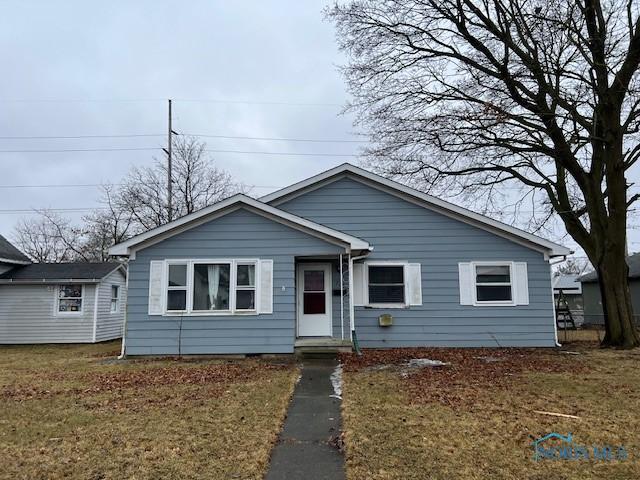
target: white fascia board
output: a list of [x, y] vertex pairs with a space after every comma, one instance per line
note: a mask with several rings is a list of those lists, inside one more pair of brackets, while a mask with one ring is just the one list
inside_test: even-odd
[[305, 230], [322, 238], [328, 238], [346, 245], [352, 250], [370, 250], [370, 244], [364, 240], [299, 217], [239, 193], [227, 199], [188, 215], [162, 226], [156, 228], [113, 246], [109, 250], [109, 254], [113, 256], [128, 256], [139, 246], [154, 243], [154, 239], [165, 239], [208, 221], [215, 218], [245, 206], [257, 213], [293, 227]]
[[378, 185], [383, 186], [409, 199], [419, 200], [424, 208], [430, 208], [469, 224], [487, 229], [496, 233], [501, 232], [510, 238], [523, 240], [542, 249], [550, 256], [565, 256], [573, 253], [570, 249], [519, 229], [443, 200], [350, 164], [346, 163], [331, 169], [260, 198], [262, 202], [277, 205], [284, 201], [304, 193], [323, 181], [341, 174], [353, 174]]
[[33, 262], [26, 260], [19, 260], [4, 258], [0, 257], [0, 263], [12, 264], [19, 265], [29, 265], [33, 263]]

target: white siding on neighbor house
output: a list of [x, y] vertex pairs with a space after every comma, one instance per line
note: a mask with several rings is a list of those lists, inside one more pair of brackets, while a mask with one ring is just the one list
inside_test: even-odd
[[29, 285], [0, 285], [0, 344], [62, 343], [81, 343], [92, 342], [93, 338], [95, 285], [85, 283], [83, 298], [83, 310], [81, 314], [55, 315], [57, 285], [47, 284], [31, 284]]
[[[98, 296], [98, 306], [95, 341], [98, 342], [110, 340], [122, 337], [125, 313], [126, 301], [126, 282], [124, 274], [118, 269], [104, 278], [99, 285]], [[111, 287], [116, 284], [119, 288], [119, 296], [118, 311], [114, 313], [111, 312]]]

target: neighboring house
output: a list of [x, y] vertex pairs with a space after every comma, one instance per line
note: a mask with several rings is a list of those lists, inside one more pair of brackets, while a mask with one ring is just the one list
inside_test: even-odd
[[556, 274], [553, 279], [554, 298], [556, 303], [556, 307], [561, 306], [566, 306], [570, 311], [576, 325], [579, 326], [584, 322], [584, 309], [582, 293], [582, 285], [579, 279], [581, 275], [573, 274]]
[[132, 355], [173, 354], [290, 353], [299, 345], [347, 344], [356, 340], [361, 347], [471, 346], [553, 346], [557, 345], [549, 259], [569, 255], [569, 249], [402, 185], [349, 164], [345, 164], [256, 200], [239, 194], [111, 247], [111, 255], [128, 257], [129, 288], [124, 353]]
[[84, 343], [105, 341], [121, 337], [126, 305], [126, 293], [125, 270], [120, 263], [34, 263], [17, 266], [0, 274], [0, 344], [69, 343]]
[[17, 266], [21, 266], [31, 264], [31, 260], [12, 244], [4, 237], [0, 234], [0, 274], [1, 274]]
[[[604, 326], [604, 318], [602, 304], [602, 299], [596, 272], [592, 271], [580, 277], [582, 287], [584, 306], [584, 325], [596, 327]], [[627, 257], [627, 263], [629, 267], [629, 285], [634, 314], [634, 318], [635, 324], [640, 326], [640, 252]]]

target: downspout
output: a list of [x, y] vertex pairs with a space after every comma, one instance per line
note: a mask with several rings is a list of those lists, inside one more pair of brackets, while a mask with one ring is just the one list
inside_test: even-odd
[[[355, 328], [355, 309], [353, 293], [353, 262], [367, 257], [368, 254], [353, 257], [349, 253], [349, 299], [350, 321], [350, 327], [351, 329], [350, 338], [354, 348], [357, 354], [361, 354], [358, 343]], [[373, 250], [373, 247], [369, 247], [369, 251]]]
[[340, 286], [340, 299], [341, 309], [340, 313], [341, 321], [341, 340], [344, 340], [344, 290], [343, 267], [343, 255], [340, 253], [339, 258], [340, 266], [339, 264]]
[[[553, 280], [553, 272], [550, 267], [551, 282], [551, 295], [553, 315], [553, 319], [555, 342], [555, 346], [559, 347], [563, 346], [559, 342], [558, 336], [556, 316], [556, 308], [554, 295]], [[564, 262], [566, 259], [566, 255], [562, 255], [559, 261], [552, 263], [551, 259], [550, 257], [549, 261], [550, 266]]]
[[123, 329], [122, 334], [122, 339], [121, 354], [116, 358], [119, 360], [125, 359], [125, 353], [126, 333], [128, 313], [129, 293], [128, 289], [129, 281], [129, 259], [127, 259], [126, 266], [126, 277], [125, 281], [126, 299], [124, 311]]
[[98, 310], [99, 298], [99, 292], [102, 282], [100, 282], [95, 284], [94, 300], [93, 323], [92, 339], [92, 343], [96, 343], [97, 335]]

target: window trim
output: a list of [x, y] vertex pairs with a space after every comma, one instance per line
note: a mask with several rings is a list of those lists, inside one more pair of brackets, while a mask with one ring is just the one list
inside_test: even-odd
[[[112, 284], [111, 283], [110, 294], [111, 292], [110, 305], [110, 313], [118, 313], [120, 310], [120, 292], [121, 290], [120, 285]], [[114, 286], [117, 290], [116, 291], [117, 293], [115, 298], [113, 295], [113, 290]], [[115, 310], [113, 307], [114, 303], [114, 299], [115, 301], [115, 306], [116, 304]]]
[[[55, 290], [55, 311], [54, 309], [55, 316], [78, 316], [84, 314], [85, 298], [85, 284], [81, 283], [73, 282], [67, 283], [57, 284]], [[79, 297], [81, 301], [81, 306], [80, 310], [76, 311], [59, 311], [60, 301], [60, 287], [70, 285], [81, 285], [81, 297]], [[69, 297], [72, 298], [79, 298], [77, 297]]]
[[[257, 312], [258, 294], [258, 260], [252, 261], [246, 261], [239, 259], [234, 261], [233, 272], [235, 277], [234, 281], [233, 302], [234, 312], [242, 314], [247, 312], [250, 313]], [[254, 286], [239, 286], [237, 283], [237, 272], [238, 266], [242, 266], [245, 265], [253, 265], [254, 269]], [[237, 294], [238, 290], [243, 291], [254, 291], [254, 309], [241, 309], [237, 308]]]
[[[364, 306], [368, 308], [399, 309], [409, 308], [407, 273], [407, 267], [409, 263], [408, 261], [384, 261], [376, 261], [364, 262], [364, 281], [366, 288], [365, 294], [366, 296], [366, 301]], [[390, 303], [370, 303], [369, 286], [370, 286], [369, 279], [369, 266], [378, 267], [403, 267], [404, 302]]]
[[[515, 266], [513, 261], [477, 261], [471, 262], [472, 278], [472, 298], [473, 306], [516, 306], [516, 297], [514, 277]], [[477, 266], [505, 266], [509, 267], [509, 282], [492, 283], [492, 284], [480, 282], [480, 286], [487, 285], [504, 286], [509, 285], [511, 289], [511, 300], [504, 300], [498, 301], [494, 300], [488, 301], [482, 301], [477, 299], [477, 288], [478, 284], [477, 279]]]
[[[163, 292], [163, 316], [190, 316], [194, 317], [201, 316], [258, 316], [258, 307], [260, 279], [260, 262], [258, 258], [195, 258], [193, 259], [171, 259], [165, 260], [164, 276], [163, 283], [164, 287]], [[229, 310], [193, 310], [193, 282], [194, 264], [230, 264]], [[186, 287], [168, 287], [168, 264], [179, 264], [187, 266], [187, 270], [186, 301], [185, 310], [167, 310], [167, 293], [170, 289], [175, 290], [184, 290]], [[236, 302], [237, 276], [237, 265], [248, 265], [254, 265], [255, 271], [254, 283], [255, 293], [254, 309], [236, 309]]]

